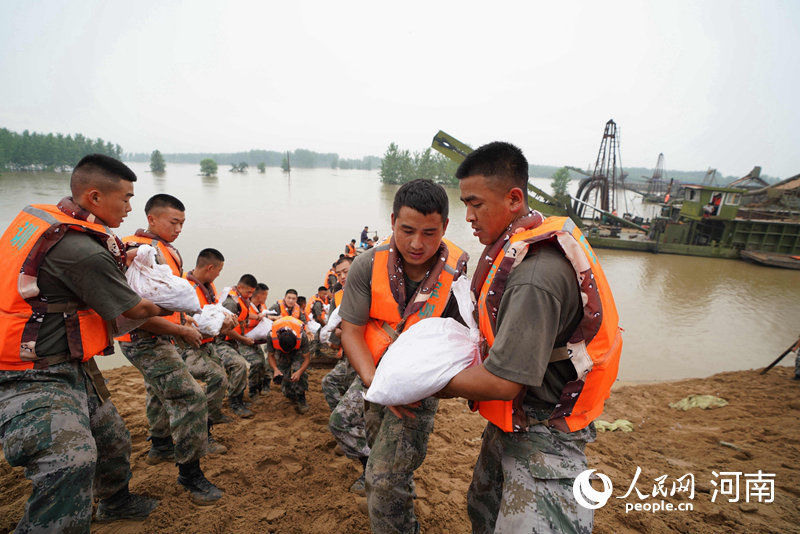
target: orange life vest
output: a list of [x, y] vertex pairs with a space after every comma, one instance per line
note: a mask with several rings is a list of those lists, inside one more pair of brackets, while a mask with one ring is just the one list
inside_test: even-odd
[[[122, 239], [125, 244], [130, 246], [134, 244], [139, 245], [143, 244], [150, 245], [155, 248], [157, 252], [156, 257], [157, 262], [168, 265], [175, 276], [182, 277], [183, 273], [180, 260], [162, 240], [135, 235], [131, 235]], [[163, 318], [175, 324], [182, 324], [182, 318], [181, 313], [177, 312]], [[125, 342], [132, 342], [131, 334], [127, 333], [122, 336], [115, 337], [116, 341]]]
[[302, 343], [303, 329], [303, 324], [299, 319], [288, 316], [280, 318], [273, 322], [271, 333], [271, 336], [273, 347], [277, 350], [283, 351], [280, 346], [278, 338], [278, 333], [282, 330], [287, 329], [292, 331], [295, 335], [297, 340], [294, 349], [295, 350], [299, 349]]
[[336, 278], [336, 274], [334, 270], [332, 268], [326, 273], [323, 284], [325, 288], [331, 290], [333, 289], [330, 282], [330, 278], [332, 275], [335, 279]]
[[[228, 295], [232, 298], [237, 301], [240, 311], [237, 317], [237, 326], [232, 330], [243, 336], [244, 334], [244, 329], [248, 322], [250, 311], [250, 305], [249, 300], [245, 300], [239, 293], [235, 287], [231, 289]], [[226, 336], [226, 340], [232, 340], [231, 336]]]
[[402, 318], [398, 309], [399, 304], [394, 298], [390, 287], [388, 259], [390, 238], [375, 248], [372, 270], [371, 287], [371, 303], [368, 321], [365, 328], [364, 338], [376, 365], [390, 344], [406, 329], [420, 320], [431, 317], [440, 317], [445, 308], [450, 296], [450, 290], [459, 260], [463, 253], [461, 249], [447, 239], [442, 240], [448, 248], [447, 260], [433, 291], [424, 306], [418, 311], [409, 316], [401, 325]]
[[[313, 317], [314, 320], [321, 324], [326, 318], [326, 313], [324, 307], [325, 303], [324, 299], [320, 298], [316, 293], [307, 305], [305, 311], [306, 319], [309, 320]], [[313, 313], [313, 307], [315, 302], [319, 302], [323, 306], [320, 318], [315, 317]]]
[[[247, 333], [254, 329], [259, 323], [262, 320], [258, 318], [248, 318], [247, 323], [245, 330], [245, 333]], [[250, 304], [249, 313], [254, 314], [260, 314], [263, 310], [265, 306], [261, 305], [255, 306], [252, 302]]]
[[93, 310], [81, 303], [49, 304], [41, 298], [37, 281], [39, 269], [48, 251], [69, 231], [80, 231], [94, 237], [116, 255], [120, 254], [113, 232], [101, 224], [92, 223], [69, 216], [53, 205], [36, 204], [27, 206], [13, 220], [0, 239], [0, 256], [5, 264], [0, 272], [0, 370], [21, 370], [34, 368], [37, 358], [35, 346], [43, 316], [47, 313], [63, 313], [71, 359], [78, 361], [87, 361], [96, 355], [113, 353], [113, 342], [110, 336], [112, 330], [109, 324]]
[[[478, 321], [481, 332], [490, 348], [495, 340], [493, 327], [486, 305], [486, 298], [490, 291], [495, 294], [503, 289], [492, 285], [500, 263], [513, 246], [515, 258], [525, 257], [528, 247], [547, 242], [554, 243], [570, 262], [576, 273], [584, 305], [583, 318], [567, 343], [567, 354], [576, 371], [577, 379], [567, 384], [553, 413], [543, 423], [565, 432], [573, 432], [586, 427], [602, 413], [605, 399], [609, 397], [611, 387], [617, 375], [622, 345], [618, 314], [610, 288], [596, 256], [585, 237], [568, 217], [549, 217], [539, 226], [513, 235], [498, 255], [488, 273], [477, 298]], [[531, 425], [521, 408], [521, 401], [527, 391], [524, 387], [518, 398], [512, 401], [480, 401], [472, 404], [484, 417], [506, 432], [525, 431]]]
[[[197, 294], [199, 301], [201, 310], [205, 305], [217, 303], [217, 291], [213, 282], [209, 284], [211, 291], [213, 295], [213, 301], [211, 302], [207, 299], [204, 291], [199, 284], [188, 279], [187, 274], [189, 273], [185, 273], [182, 278], [185, 278], [191, 283]], [[214, 340], [214, 337], [206, 338], [201, 340], [201, 344], [205, 344]]]
[[291, 314], [289, 313], [287, 308], [283, 300], [279, 301], [280, 313], [280, 317], [285, 317], [290, 316], [296, 319], [299, 319], [301, 310], [299, 305], [295, 304], [295, 305]]
[[355, 246], [351, 243], [347, 243], [345, 249], [345, 254], [349, 257], [355, 257], [356, 253], [356, 251]]

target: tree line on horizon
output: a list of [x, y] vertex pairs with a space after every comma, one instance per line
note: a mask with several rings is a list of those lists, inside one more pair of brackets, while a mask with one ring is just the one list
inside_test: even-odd
[[[186, 163], [197, 164], [206, 159], [214, 160], [218, 165], [234, 165], [239, 166], [244, 162], [250, 167], [257, 167], [262, 163], [267, 167], [281, 167], [283, 161], [286, 156], [286, 152], [266, 150], [252, 150], [244, 152], [224, 153], [162, 153], [165, 163]], [[336, 153], [320, 153], [306, 149], [297, 149], [289, 152], [292, 168], [330, 168], [371, 170], [380, 167], [381, 158], [376, 156], [366, 156], [362, 158], [342, 158]], [[139, 162], [149, 162], [152, 154], [144, 153], [127, 153], [123, 155], [126, 161]]]
[[15, 171], [32, 171], [41, 170], [68, 171], [72, 169], [82, 157], [89, 154], [98, 153], [121, 159], [122, 155], [122, 149], [120, 145], [107, 142], [100, 138], [92, 139], [81, 134], [41, 133], [24, 130], [21, 134], [4, 128], [0, 128], [0, 170]]

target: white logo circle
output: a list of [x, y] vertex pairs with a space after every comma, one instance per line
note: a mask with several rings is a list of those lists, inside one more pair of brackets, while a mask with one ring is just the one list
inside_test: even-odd
[[603, 491], [597, 491], [591, 486], [590, 477], [596, 470], [590, 469], [579, 474], [576, 478], [573, 485], [573, 494], [578, 504], [585, 508], [593, 510], [598, 509], [605, 505], [611, 496], [613, 490], [612, 483], [609, 477], [603, 474], [598, 472], [597, 477], [603, 482]]

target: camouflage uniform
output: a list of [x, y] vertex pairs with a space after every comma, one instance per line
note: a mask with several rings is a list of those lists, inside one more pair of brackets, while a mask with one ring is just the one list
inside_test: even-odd
[[347, 357], [342, 357], [333, 368], [322, 380], [322, 390], [324, 397], [330, 408], [333, 412], [343, 395], [356, 377], [355, 369], [351, 366]]
[[233, 342], [219, 340], [214, 343], [228, 377], [228, 396], [232, 398], [243, 394], [247, 383], [247, 363], [232, 344]]
[[271, 380], [273, 372], [270, 365], [266, 365], [265, 356], [261, 347], [257, 345], [250, 346], [242, 343], [237, 343], [239, 354], [249, 363], [248, 382], [248, 389], [251, 394], [254, 392], [260, 392], [263, 386], [268, 387]]
[[[492, 423], [488, 423], [483, 433], [481, 450], [474, 469], [473, 478], [467, 495], [469, 515], [474, 533], [517, 533], [521, 532], [554, 533], [591, 533], [593, 526], [593, 511], [579, 506], [573, 495], [574, 478], [588, 467], [584, 451], [586, 443], [594, 440], [595, 434], [594, 425], [573, 433], [566, 433], [540, 425], [533, 426], [528, 432], [508, 433], [502, 431]], [[544, 420], [550, 412], [542, 411], [533, 415]]]
[[372, 532], [377, 533], [392, 533], [396, 532], [411, 533], [419, 532], [419, 524], [414, 513], [413, 496], [413, 474], [425, 458], [429, 436], [434, 426], [434, 418], [438, 405], [438, 399], [430, 397], [423, 400], [418, 408], [411, 410], [416, 417], [399, 418], [384, 406], [364, 401], [367, 442], [371, 448], [366, 467], [365, 486]]
[[181, 356], [194, 379], [204, 381], [209, 419], [216, 420], [223, 417], [222, 406], [228, 384], [227, 377], [220, 358], [217, 353], [213, 341], [202, 344], [199, 348], [188, 347], [182, 350]]
[[280, 350], [276, 350], [275, 355], [277, 367], [283, 374], [283, 378], [281, 382], [281, 389], [285, 397], [296, 402], [305, 398], [305, 393], [308, 389], [308, 377], [307, 372], [303, 372], [300, 378], [297, 382], [290, 382], [290, 375], [302, 366], [304, 360], [300, 350], [294, 350], [287, 354]]
[[796, 355], [795, 360], [795, 377], [796, 379], [800, 379], [800, 348], [797, 348], [795, 352]]
[[370, 449], [367, 444], [365, 428], [364, 407], [364, 401], [363, 396], [365, 388], [360, 378], [356, 377], [352, 382], [332, 412], [329, 419], [329, 427], [332, 434], [344, 452], [347, 457], [354, 459], [366, 459], [370, 453]]
[[146, 391], [146, 410], [150, 431], [150, 438], [171, 438], [174, 443], [175, 459], [177, 463], [187, 463], [202, 457], [207, 443], [207, 425], [208, 409], [206, 403], [206, 397], [202, 389], [192, 376], [169, 337], [165, 336], [142, 337], [132, 342], [119, 342], [124, 356], [143, 374]]
[[16, 532], [50, 532], [85, 533], [90, 531], [93, 498], [107, 498], [126, 487], [131, 477], [130, 462], [131, 444], [130, 435], [122, 419], [111, 401], [101, 402], [80, 363], [67, 362], [51, 366], [46, 370], [0, 371], [0, 445], [10, 466], [25, 466], [25, 476], [33, 482], [33, 489]]

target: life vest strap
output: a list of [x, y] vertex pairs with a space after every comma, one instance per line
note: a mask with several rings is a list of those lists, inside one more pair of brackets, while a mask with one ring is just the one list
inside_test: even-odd
[[62, 313], [70, 315], [75, 313], [80, 310], [84, 310], [89, 309], [82, 301], [69, 301], [61, 303], [47, 303], [46, 313]]

